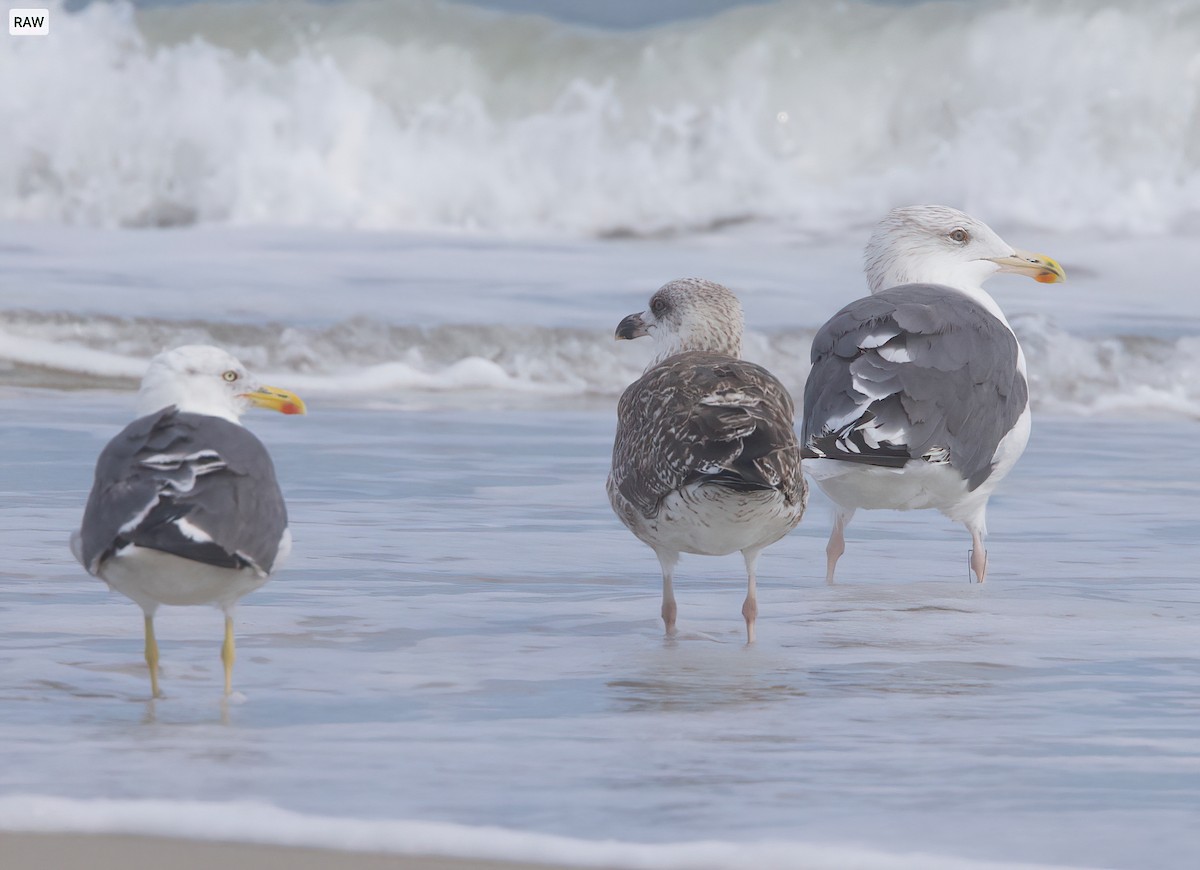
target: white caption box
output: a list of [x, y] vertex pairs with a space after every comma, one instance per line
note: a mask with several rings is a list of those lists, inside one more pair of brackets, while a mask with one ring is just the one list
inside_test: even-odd
[[9, 33], [14, 36], [37, 35], [49, 35], [49, 16], [48, 9], [9, 9]]

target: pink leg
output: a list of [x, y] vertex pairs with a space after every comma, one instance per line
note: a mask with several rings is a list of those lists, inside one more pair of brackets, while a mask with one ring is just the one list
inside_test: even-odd
[[755, 624], [758, 611], [756, 589], [756, 560], [761, 551], [754, 549], [743, 550], [748, 579], [748, 592], [742, 608], [742, 613], [746, 624], [747, 644], [755, 642]]
[[661, 614], [664, 623], [666, 636], [671, 637], [676, 634], [676, 623], [677, 607], [672, 585], [673, 569], [678, 560], [678, 553], [656, 551], [662, 569], [663, 581], [663, 588]]
[[826, 550], [827, 556], [827, 573], [826, 580], [828, 585], [835, 585], [834, 576], [837, 563], [845, 551], [844, 530], [854, 513], [852, 509], [847, 511], [839, 509], [835, 514], [833, 526]]
[[987, 570], [987, 552], [984, 547], [981, 528], [970, 528], [972, 536], [972, 549], [970, 553], [970, 566], [979, 584], [985, 582]]

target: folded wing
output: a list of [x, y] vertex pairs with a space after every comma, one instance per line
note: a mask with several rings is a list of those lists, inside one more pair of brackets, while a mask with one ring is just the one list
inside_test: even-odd
[[788, 392], [776, 378], [759, 365], [715, 354], [691, 352], [670, 357], [627, 388], [618, 406], [618, 431], [614, 447], [613, 480], [621, 495], [646, 517], [656, 516], [662, 499], [671, 492], [699, 480], [739, 490], [777, 489], [793, 504], [802, 497], [799, 443], [794, 430], [794, 407]]
[[162, 551], [191, 560], [225, 568], [250, 568], [264, 576], [272, 570], [288, 519], [271, 458], [259, 440], [245, 428], [217, 417], [185, 413], [169, 408], [134, 421], [108, 444], [98, 459], [94, 483], [76, 544], [78, 557], [90, 573], [97, 574], [105, 560], [130, 545]]
[[977, 303], [952, 289], [935, 285], [915, 284], [901, 286], [849, 303], [819, 330], [812, 345], [812, 367], [805, 389], [803, 434], [804, 456], [901, 468], [913, 459], [952, 465], [974, 490], [990, 475], [996, 447], [1028, 405], [1027, 383], [1018, 366], [1019, 347], [1009, 327]]

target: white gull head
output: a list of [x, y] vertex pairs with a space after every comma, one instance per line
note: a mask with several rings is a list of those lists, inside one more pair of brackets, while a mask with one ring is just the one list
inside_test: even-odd
[[200, 345], [186, 345], [161, 353], [151, 360], [138, 394], [137, 409], [140, 415], [153, 413], [169, 406], [175, 406], [179, 411], [219, 417], [234, 423], [252, 406], [264, 407], [287, 414], [305, 414], [305, 404], [291, 392], [259, 384], [236, 357], [217, 347]]
[[740, 358], [744, 321], [741, 306], [736, 296], [726, 287], [704, 279], [686, 278], [672, 281], [662, 286], [652, 295], [648, 310], [625, 317], [616, 329], [616, 339], [632, 339], [649, 334], [654, 341], [655, 357], [652, 366], [675, 354], [691, 351], [709, 352]]
[[991, 309], [996, 305], [982, 289], [983, 282], [1000, 271], [1027, 275], [1043, 283], [1056, 283], [1066, 279], [1062, 267], [1050, 257], [1015, 249], [984, 223], [956, 209], [938, 205], [921, 205], [893, 209], [874, 231], [866, 247], [864, 263], [870, 290], [875, 293], [903, 284], [916, 283], [940, 284], [960, 290]]

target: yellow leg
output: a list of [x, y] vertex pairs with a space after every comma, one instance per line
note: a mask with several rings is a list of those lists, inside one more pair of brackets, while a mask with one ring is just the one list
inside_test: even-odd
[[221, 652], [221, 657], [224, 665], [225, 687], [225, 694], [230, 696], [232, 689], [232, 671], [234, 662], [236, 658], [235, 644], [233, 628], [233, 618], [229, 615], [225, 616], [225, 636]]
[[161, 697], [158, 682], [159, 653], [154, 631], [152, 615], [147, 614], [144, 618], [145, 650], [145, 658], [149, 669], [152, 691], [152, 697]]

